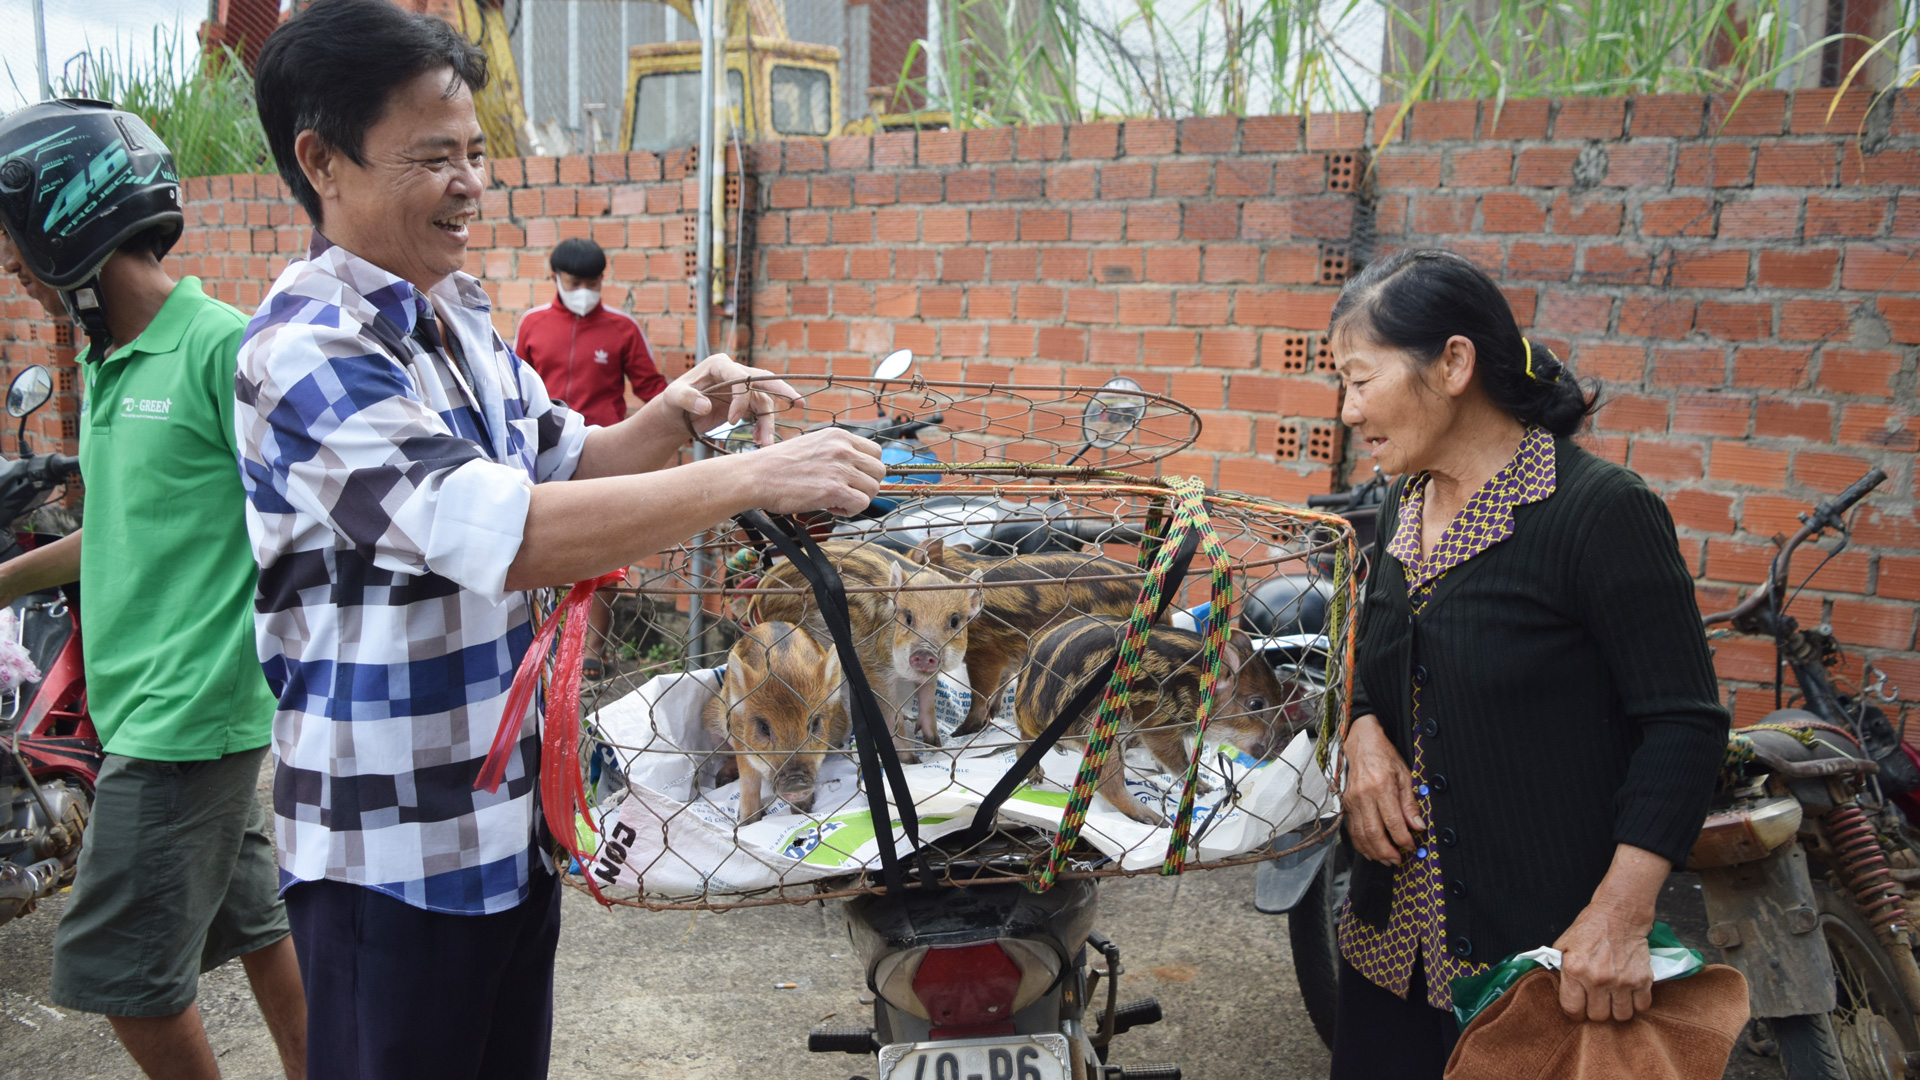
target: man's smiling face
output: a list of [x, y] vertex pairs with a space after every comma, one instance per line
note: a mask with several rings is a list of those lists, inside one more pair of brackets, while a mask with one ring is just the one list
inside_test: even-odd
[[427, 71], [395, 87], [379, 120], [365, 132], [359, 165], [339, 153], [332, 156], [331, 184], [316, 185], [322, 197], [324, 220], [321, 230], [335, 243], [425, 291], [465, 265], [469, 223], [477, 217], [485, 179], [484, 139], [469, 89], [448, 67]]

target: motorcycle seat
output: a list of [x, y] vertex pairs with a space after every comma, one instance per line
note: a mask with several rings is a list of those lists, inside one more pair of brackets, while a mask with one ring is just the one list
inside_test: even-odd
[[1757, 724], [1737, 731], [1751, 740], [1756, 749], [1786, 761], [1798, 762], [1840, 757], [1866, 759], [1865, 755], [1850, 733], [1810, 712], [1802, 709], [1782, 709], [1770, 714]]

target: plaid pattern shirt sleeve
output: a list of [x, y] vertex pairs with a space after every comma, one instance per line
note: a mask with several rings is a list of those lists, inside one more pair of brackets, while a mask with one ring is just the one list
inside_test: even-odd
[[[428, 910], [477, 914], [508, 909], [525, 898], [533, 846], [539, 737], [530, 711], [503, 786], [494, 794], [472, 789], [532, 634], [529, 597], [505, 589], [506, 572], [519, 550], [532, 484], [571, 477], [588, 431], [579, 416], [549, 400], [538, 376], [493, 331], [486, 296], [474, 279], [456, 273], [427, 294], [316, 236], [310, 256], [285, 270], [248, 327], [236, 378], [236, 416], [250, 537], [260, 572], [255, 612], [259, 653], [276, 698], [274, 800], [282, 885], [325, 878], [363, 885]], [[461, 364], [416, 339], [430, 309]]]

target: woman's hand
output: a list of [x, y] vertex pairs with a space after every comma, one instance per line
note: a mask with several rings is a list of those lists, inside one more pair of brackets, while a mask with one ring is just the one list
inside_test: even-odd
[[1563, 1011], [1573, 1019], [1625, 1021], [1651, 1005], [1653, 978], [1650, 953], [1646, 938], [1653, 924], [1656, 898], [1672, 867], [1667, 859], [1642, 849], [1619, 844], [1609, 871], [1588, 905], [1553, 945], [1563, 953], [1560, 998]]
[[1347, 785], [1342, 795], [1348, 830], [1356, 849], [1366, 857], [1388, 865], [1400, 865], [1402, 854], [1415, 846], [1413, 833], [1426, 831], [1427, 826], [1419, 811], [1409, 770], [1374, 715], [1368, 714], [1354, 720], [1342, 744], [1348, 763]]

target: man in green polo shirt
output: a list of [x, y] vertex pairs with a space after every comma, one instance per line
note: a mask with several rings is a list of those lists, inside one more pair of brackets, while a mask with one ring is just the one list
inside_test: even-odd
[[240, 958], [290, 1079], [304, 1076], [304, 995], [257, 788], [276, 706], [256, 658], [252, 606], [256, 576], [245, 527], [234, 423], [234, 372], [246, 317], [204, 293], [197, 278], [173, 281], [159, 262], [183, 231], [172, 155], [137, 117], [86, 101], [54, 101], [26, 107], [0, 120], [0, 218], [7, 240], [0, 264], [57, 315], [71, 315], [89, 334], [79, 458], [87, 492], [82, 531], [0, 566], [0, 602], [78, 578], [89, 707], [106, 752], [74, 885], [54, 940], [52, 995], [58, 1005], [106, 1015], [134, 1060], [152, 1077], [218, 1078], [218, 1068], [194, 1004], [200, 972]]

